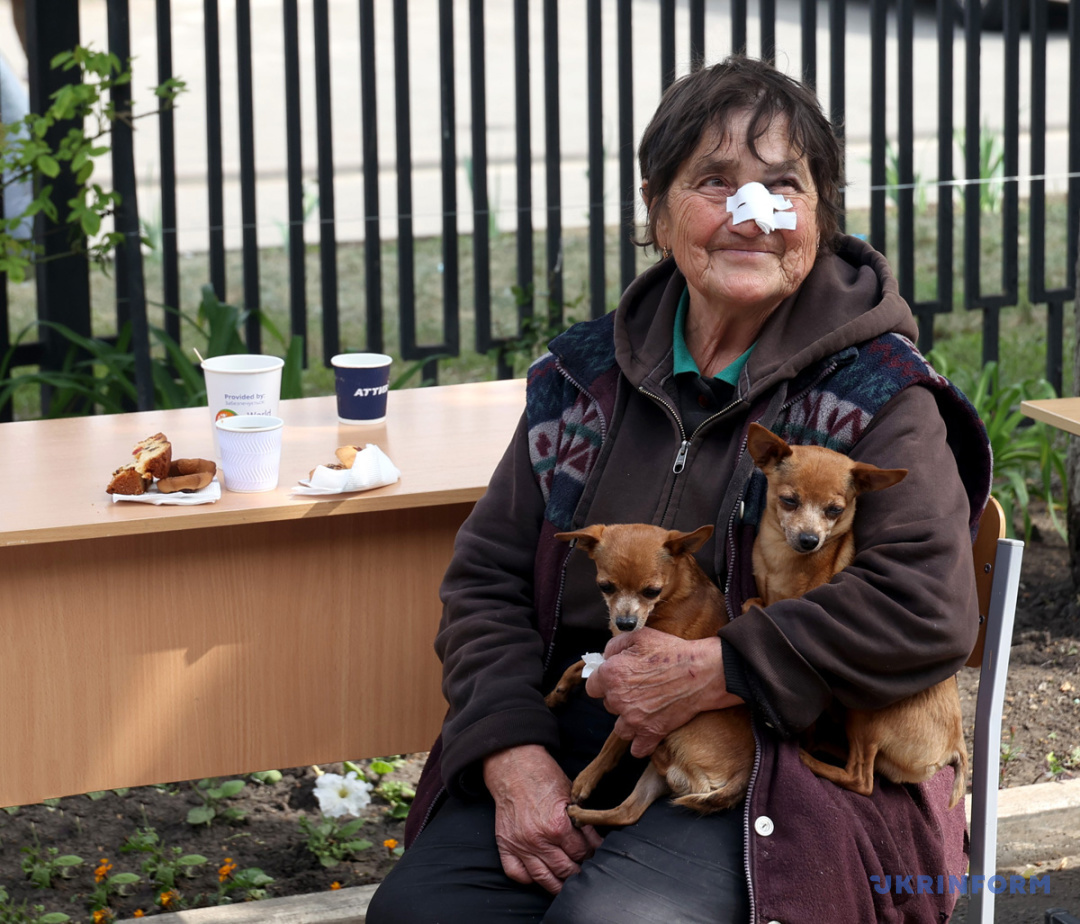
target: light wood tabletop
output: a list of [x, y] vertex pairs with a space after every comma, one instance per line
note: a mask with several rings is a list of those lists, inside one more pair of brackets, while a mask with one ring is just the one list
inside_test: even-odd
[[[275, 491], [256, 494], [223, 492], [219, 503], [197, 506], [161, 506], [112, 500], [105, 490], [113, 471], [129, 460], [135, 442], [160, 431], [173, 443], [173, 458], [213, 458], [213, 432], [206, 407], [0, 424], [0, 546], [178, 530], [475, 501], [482, 494], [524, 407], [524, 379], [392, 391], [389, 396], [387, 421], [379, 425], [349, 426], [338, 424], [333, 396], [282, 401], [279, 413], [285, 423], [279, 485]], [[323, 497], [291, 496], [289, 491], [317, 465], [334, 462], [337, 446], [376, 443], [403, 473], [397, 484], [365, 492]]]
[[[525, 382], [516, 380], [391, 392], [386, 423], [360, 428], [338, 425], [333, 397], [282, 401], [279, 415], [285, 420], [280, 487], [260, 495], [223, 492], [216, 504], [170, 507], [113, 501], [104, 488], [137, 441], [160, 431], [171, 440], [175, 457], [212, 457], [212, 431], [207, 408], [0, 424], [0, 807], [92, 791], [426, 750], [436, 737], [445, 708], [433, 644], [441, 613], [439, 589], [459, 527], [485, 489], [521, 417]], [[318, 464], [333, 462], [337, 446], [378, 444], [402, 473], [398, 483], [359, 494], [290, 497], [290, 488]]]
[[1031, 418], [1045, 423], [1075, 435], [1080, 435], [1080, 397], [1067, 397], [1054, 399], [1031, 400], [1021, 402], [1020, 409], [1022, 413]]

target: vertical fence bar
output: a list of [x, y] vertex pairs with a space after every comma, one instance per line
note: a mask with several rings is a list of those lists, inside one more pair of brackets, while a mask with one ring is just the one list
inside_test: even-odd
[[619, 141], [619, 185], [621, 201], [621, 231], [619, 243], [620, 265], [620, 290], [625, 290], [636, 274], [635, 215], [637, 199], [635, 185], [633, 103], [632, 0], [617, 0], [617, 77]]
[[[443, 300], [443, 315], [444, 345], [447, 353], [459, 354], [459, 325], [460, 307], [459, 284], [457, 172], [456, 133], [456, 88], [454, 76], [454, 53], [453, 0], [440, 0], [439, 24], [440, 34], [440, 68], [441, 136]], [[482, 256], [474, 251], [476, 284], [478, 293], [482, 278], [485, 298], [490, 305], [490, 245]], [[479, 24], [480, 43], [483, 48], [483, 22], [482, 17]], [[486, 107], [480, 111], [486, 126]]]
[[204, 0], [205, 100], [207, 144], [207, 173], [209, 256], [210, 282], [219, 299], [226, 299], [226, 271], [225, 262], [221, 98], [218, 0]]
[[558, 38], [558, 0], [545, 0], [543, 10], [544, 48], [545, 169], [546, 183], [547, 244], [546, 255], [547, 263], [548, 321], [560, 321], [562, 317], [563, 287], [561, 175], [560, 170], [561, 146], [559, 119], [559, 61]]
[[732, 52], [736, 54], [745, 54], [748, 50], [747, 21], [748, 17], [748, 0], [732, 0], [731, 7]]
[[1068, 149], [1068, 171], [1070, 175], [1068, 186], [1068, 207], [1067, 284], [1074, 298], [1077, 290], [1076, 261], [1080, 231], [1080, 10], [1075, 2], [1068, 6], [1069, 88]]
[[817, 83], [817, 57], [816, 50], [817, 28], [817, 0], [801, 0], [801, 49], [802, 65], [801, 69], [803, 81], [811, 88], [815, 88]]
[[[897, 0], [897, 99], [898, 121], [897, 179], [899, 187], [896, 191], [897, 211], [897, 250], [896, 265], [900, 294], [910, 304], [914, 304], [915, 292], [915, 237], [914, 214], [915, 191], [912, 187], [914, 180], [914, 21], [914, 0]], [[920, 323], [920, 333], [926, 325]]]
[[[845, 0], [829, 0], [829, 37], [830, 55], [829, 62], [830, 74], [829, 97], [830, 103], [829, 114], [833, 130], [843, 147], [846, 135], [846, 94], [845, 71], [846, 66], [845, 43], [846, 25]], [[840, 216], [841, 223], [840, 230], [845, 230], [845, 212], [844, 208], [845, 194], [842, 188], [840, 194], [841, 209]]]
[[283, 5], [287, 180], [290, 330], [293, 335], [302, 337], [307, 345], [306, 290], [303, 201], [302, 133], [300, 103], [299, 29], [297, 0], [284, 0]]
[[675, 0], [660, 0], [660, 57], [661, 87], [665, 91], [675, 79], [676, 60], [675, 49]]
[[[1004, 135], [1003, 167], [1005, 177], [1017, 177], [1019, 172], [1020, 100], [1020, 42], [1021, 20], [1020, 3], [1003, 5], [1004, 17], [1003, 105]], [[1002, 189], [1002, 254], [1001, 279], [1002, 291], [998, 300], [1000, 306], [1017, 305], [1018, 296], [1019, 180], [1007, 178]]]
[[336, 233], [336, 219], [332, 122], [332, 94], [330, 64], [330, 33], [328, 0], [314, 0], [313, 9], [315, 64], [317, 171], [319, 196], [319, 241], [323, 363], [329, 365], [332, 357], [340, 351], [340, 341]]
[[245, 338], [248, 351], [260, 354], [262, 331], [258, 311], [260, 307], [259, 278], [259, 256], [257, 236], [256, 179], [250, 0], [236, 0], [236, 30], [240, 179], [243, 304], [248, 316], [245, 325]]
[[[515, 98], [517, 211], [516, 218], [517, 240], [517, 285], [520, 293], [518, 307], [519, 321], [533, 316], [535, 301], [535, 272], [533, 248], [534, 242], [532, 213], [533, 201], [532, 174], [529, 26], [529, 0], [515, 0], [514, 19]], [[513, 376], [512, 368], [507, 372], [505, 360], [500, 354], [498, 374], [501, 379]]]
[[[469, 13], [470, 35], [470, 76], [473, 219], [474, 296], [476, 316], [478, 350], [485, 353], [493, 344], [491, 285], [491, 216], [488, 183], [488, 164], [486, 130], [486, 103], [485, 28], [483, 0], [470, 0]], [[452, 29], [452, 4], [446, 3], [447, 29]], [[452, 56], [446, 64], [447, 72], [453, 71]], [[448, 131], [453, 131], [453, 122], [443, 127]]]
[[[177, 226], [175, 145], [175, 127], [172, 106], [160, 110], [158, 116], [161, 233], [160, 237], [162, 276], [162, 300], [167, 309], [164, 316], [164, 329], [175, 342], [181, 342], [179, 268]], [[156, 0], [157, 81], [160, 85], [173, 78], [171, 24], [171, 0]]]
[[[979, 3], [965, 4], [964, 17], [965, 47], [965, 75], [964, 176], [965, 180], [979, 179], [980, 101], [980, 49], [981, 9]], [[980, 289], [980, 196], [981, 186], [977, 183], [967, 183], [963, 188], [964, 213], [963, 220], [964, 235], [963, 252], [965, 307], [969, 309], [977, 307]]]
[[776, 0], [759, 0], [759, 7], [761, 38], [761, 59], [775, 65], [776, 55]]
[[[117, 116], [111, 126], [111, 150], [114, 187], [121, 197], [113, 212], [114, 229], [124, 236], [116, 251], [117, 325], [130, 323], [131, 345], [134, 356], [135, 409], [142, 411], [154, 409], [154, 394], [150, 356], [150, 351], [135, 174], [131, 92], [130, 81], [113, 85], [110, 91], [110, 100]], [[118, 57], [123, 67], [130, 68], [130, 14], [127, 0], [109, 0], [107, 7], [107, 31], [110, 51]]]
[[384, 349], [383, 328], [382, 279], [378, 147], [376, 82], [374, 0], [360, 0], [360, 70], [363, 184], [366, 341], [368, 350], [380, 352]]
[[[953, 178], [953, 71], [954, 61], [953, 50], [954, 16], [952, 0], [937, 0], [938, 104], [937, 118], [938, 130], [937, 170], [939, 183], [950, 183]], [[937, 267], [936, 311], [952, 312], [954, 303], [953, 287], [954, 215], [954, 186], [939, 185], [937, 195]], [[920, 331], [920, 339], [928, 349], [932, 347], [932, 323], [930, 340], [924, 341]]]
[[886, 152], [886, 58], [887, 54], [886, 33], [886, 0], [870, 0], [871, 66], [871, 111], [870, 115], [871, 147], [871, 177], [870, 244], [883, 254], [887, 251], [886, 199], [885, 185], [887, 181], [885, 156]]
[[587, 59], [587, 104], [589, 225], [589, 270], [590, 312], [592, 317], [599, 317], [606, 313], [606, 294], [604, 204], [604, 165], [602, 87], [602, 34], [600, 0], [588, 0], [586, 10]]
[[690, 42], [689, 56], [690, 60], [690, 70], [695, 71], [701, 68], [704, 62], [705, 52], [705, 0], [690, 0], [689, 8], [690, 20], [689, 38]]
[[[73, 252], [67, 216], [69, 212], [67, 202], [76, 196], [79, 189], [70, 171], [63, 171], [53, 182], [53, 198], [58, 210], [57, 222], [53, 222], [40, 213], [35, 219], [35, 241], [44, 249], [36, 265], [37, 316], [40, 321], [60, 321], [83, 336], [91, 336], [91, 307], [88, 259], [85, 254], [85, 237], [76, 235], [77, 250]], [[55, 54], [73, 49], [81, 41], [78, 0], [37, 0], [27, 7], [27, 39], [31, 111], [40, 113], [48, 108], [52, 94], [72, 80], [71, 73], [52, 69], [50, 63]], [[28, 346], [19, 358], [39, 362], [45, 369], [59, 369], [68, 348], [67, 341], [53, 329], [46, 327], [39, 332], [40, 351]], [[70, 123], [59, 123], [46, 132], [45, 141], [55, 149], [74, 125]], [[48, 405], [51, 389], [42, 387], [42, 408]]]
[[402, 356], [407, 359], [419, 359], [417, 346], [412, 185], [411, 127], [408, 30], [408, 0], [393, 0], [393, 31], [394, 53], [398, 232], [399, 318]]

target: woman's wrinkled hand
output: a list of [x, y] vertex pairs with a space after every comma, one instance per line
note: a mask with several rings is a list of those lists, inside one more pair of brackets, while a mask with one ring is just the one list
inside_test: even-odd
[[592, 826], [576, 829], [565, 811], [569, 803], [571, 782], [544, 747], [537, 745], [524, 745], [495, 753], [484, 760], [484, 780], [496, 803], [495, 835], [503, 869], [509, 878], [524, 885], [533, 881], [554, 895], [560, 891], [564, 880], [580, 871], [580, 864], [602, 841]]
[[586, 689], [589, 695], [603, 700], [605, 708], [618, 716], [614, 730], [620, 737], [631, 741], [631, 753], [636, 757], [648, 756], [669, 732], [683, 725], [700, 712], [735, 705], [743, 700], [726, 691], [720, 641], [718, 637], [696, 640], [686, 640], [646, 627], [613, 637], [604, 650], [605, 661], [588, 677]]

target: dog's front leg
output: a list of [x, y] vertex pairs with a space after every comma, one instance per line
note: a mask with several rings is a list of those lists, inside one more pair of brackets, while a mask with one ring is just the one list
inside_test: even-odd
[[571, 791], [571, 802], [576, 805], [586, 800], [592, 793], [603, 776], [614, 768], [629, 747], [630, 742], [611, 732], [598, 755], [574, 780]]
[[649, 762], [633, 791], [622, 804], [614, 808], [605, 810], [594, 810], [584, 809], [577, 805], [570, 805], [567, 810], [575, 826], [580, 827], [584, 825], [603, 825], [622, 826], [632, 824], [638, 821], [648, 807], [655, 801], [671, 791], [664, 776], [658, 771], [654, 763]]
[[569, 691], [582, 682], [582, 672], [586, 662], [582, 659], [576, 662], [568, 667], [553, 690], [545, 698], [545, 704], [549, 709], [564, 704], [569, 696]]

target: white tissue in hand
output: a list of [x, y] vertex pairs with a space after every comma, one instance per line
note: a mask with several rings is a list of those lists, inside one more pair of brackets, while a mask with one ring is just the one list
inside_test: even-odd
[[782, 195], [769, 193], [765, 186], [757, 182], [751, 182], [744, 185], [727, 199], [727, 210], [732, 213], [734, 225], [753, 219], [764, 233], [769, 233], [778, 228], [793, 230], [796, 226], [796, 213], [787, 211], [793, 209], [793, 204]]
[[581, 673], [582, 679], [587, 679], [595, 669], [604, 663], [605, 659], [602, 653], [585, 653], [582, 658], [585, 663]]

